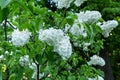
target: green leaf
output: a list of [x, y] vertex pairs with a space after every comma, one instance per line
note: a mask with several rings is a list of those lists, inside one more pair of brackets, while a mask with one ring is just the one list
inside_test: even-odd
[[51, 78], [47, 78], [44, 80], [51, 80]]
[[14, 73], [12, 74], [11, 74], [8, 80], [15, 80], [15, 75], [17, 74]]
[[2, 21], [2, 11], [0, 7], [0, 24]]
[[0, 23], [7, 18], [7, 17], [9, 13], [9, 9], [7, 8], [3, 8], [5, 9], [0, 9]]
[[68, 76], [68, 80], [76, 80], [76, 77], [74, 76]]
[[5, 7], [12, 1], [10, 0], [0, 0], [0, 5], [1, 9], [7, 8]]
[[42, 64], [42, 56], [39, 54], [37, 54], [36, 57], [37, 62], [40, 64]]
[[79, 75], [78, 80], [89, 80], [84, 76], [80, 76]]
[[13, 2], [15, 5], [15, 3], [19, 5], [25, 10], [29, 12], [31, 14], [33, 14], [29, 8], [21, 1], [17, 0], [14, 0]]
[[0, 63], [0, 80], [2, 80], [2, 65]]

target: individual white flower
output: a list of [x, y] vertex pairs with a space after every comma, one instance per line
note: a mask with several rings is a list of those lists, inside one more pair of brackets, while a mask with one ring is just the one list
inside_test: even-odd
[[54, 51], [58, 53], [62, 58], [69, 58], [72, 53], [72, 49], [70, 41], [68, 36], [64, 34], [64, 32], [60, 29], [49, 28], [49, 29], [44, 30], [40, 30], [39, 35], [39, 40], [46, 42], [47, 44], [54, 47]]
[[77, 6], [80, 6], [84, 1], [88, 1], [86, 0], [77, 0], [73, 3]]
[[29, 40], [31, 34], [27, 29], [22, 31], [20, 31], [17, 29], [18, 30], [14, 30], [14, 32], [12, 34], [12, 40], [11, 40], [13, 44], [14, 45], [20, 47], [18, 46], [22, 46], [26, 44]]
[[56, 3], [57, 7], [58, 8], [60, 9], [65, 8], [69, 8], [71, 3], [72, 3], [73, 0], [52, 0]]
[[92, 43], [84, 42], [83, 45], [83, 50], [86, 51], [88, 50], [88, 46], [92, 45], [90, 44]]
[[[32, 63], [32, 64], [28, 66], [32, 69], [33, 69], [34, 72], [32, 76], [33, 79], [37, 80], [37, 67], [35, 63]], [[39, 78], [40, 80], [43, 76], [44, 78], [44, 73], [39, 73]], [[40, 67], [39, 68], [40, 70]]]
[[30, 61], [29, 60], [29, 55], [25, 55], [21, 57], [20, 57], [19, 61], [20, 65], [24, 67], [25, 66], [29, 65]]
[[76, 14], [78, 17], [79, 22], [84, 22], [90, 24], [94, 23], [100, 19], [101, 17], [101, 13], [98, 11], [88, 11], [84, 12], [76, 13]]
[[99, 75], [94, 78], [88, 78], [88, 80], [105, 80], [100, 76]]
[[13, 55], [13, 51], [11, 51], [9, 55], [13, 56], [11, 55]]
[[12, 19], [15, 21], [18, 17], [19, 19], [19, 15], [15, 15], [15, 17], [14, 15]]
[[4, 55], [0, 55], [0, 60], [4, 60]]
[[73, 44], [75, 47], [79, 47], [79, 44], [77, 42], [73, 42]]
[[100, 27], [103, 31], [103, 33], [101, 33], [105, 36], [103, 37], [108, 37], [110, 32], [115, 28], [118, 26], [118, 22], [115, 20], [108, 20], [107, 22], [99, 23], [101, 22], [97, 23], [98, 27], [99, 25]]
[[67, 23], [68, 24], [65, 24], [64, 32], [67, 33], [69, 30], [71, 26]]
[[103, 58], [96, 55], [92, 55], [94, 56], [90, 57], [90, 61], [86, 63], [89, 65], [97, 65], [104, 66], [105, 64], [105, 62]]
[[37, 71], [37, 67], [35, 63], [31, 63], [30, 65], [29, 63], [29, 68], [30, 68], [35, 71]]
[[9, 54], [8, 50], [7, 52], [6, 50], [4, 54]]

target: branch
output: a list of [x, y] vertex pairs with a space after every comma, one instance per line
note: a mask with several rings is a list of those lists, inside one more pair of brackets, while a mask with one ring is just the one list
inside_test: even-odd
[[33, 62], [36, 64], [37, 68], [37, 80], [39, 80], [39, 71], [40, 73], [39, 68], [40, 66], [39, 65], [36, 61], [34, 57], [33, 60]]
[[9, 21], [6, 22], [9, 24], [11, 28], [16, 29], [18, 29], [12, 25]]
[[5, 39], [7, 42], [7, 19], [5, 19], [4, 26], [4, 27]]

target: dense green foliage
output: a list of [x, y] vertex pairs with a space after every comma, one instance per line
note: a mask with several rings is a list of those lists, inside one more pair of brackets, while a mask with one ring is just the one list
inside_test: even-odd
[[[0, 0], [0, 7], [1, 5], [0, 12], [0, 23], [8, 19], [12, 24], [12, 25], [8, 24], [5, 28], [5, 22], [4, 25], [0, 25], [0, 55], [3, 54], [5, 55], [5, 60], [1, 60], [0, 63], [0, 79], [7, 80], [21, 80], [21, 79], [25, 80], [26, 76], [29, 80], [35, 80], [30, 78], [32, 77], [33, 72], [34, 71], [27, 66], [24, 67], [19, 64], [19, 60], [22, 55], [28, 54], [30, 58], [30, 59], [34, 61], [34, 59], [39, 63], [40, 67], [40, 73], [45, 73], [44, 77], [40, 79], [47, 80], [87, 80], [86, 76], [89, 77], [93, 77], [97, 75], [104, 77], [104, 73], [99, 69], [97, 67], [89, 66], [86, 63], [89, 59], [91, 55], [98, 54], [99, 54], [99, 51], [103, 48], [103, 44], [104, 40], [102, 38], [101, 40], [101, 35], [96, 35], [102, 31], [98, 28], [93, 28], [96, 26], [92, 24], [94, 33], [91, 36], [91, 30], [87, 24], [84, 24], [86, 27], [88, 35], [93, 37], [89, 37], [86, 39], [81, 38], [83, 37], [79, 37], [78, 40], [83, 39], [82, 41], [89, 41], [89, 40], [93, 43], [88, 51], [84, 51], [78, 48], [73, 46], [73, 53], [69, 59], [65, 61], [56, 53], [52, 51], [53, 47], [46, 44], [38, 40], [38, 34], [37, 34], [40, 28], [47, 29], [51, 27], [51, 26], [57, 29], [63, 29], [66, 23], [69, 23], [71, 26], [77, 17], [72, 13], [77, 12], [79, 12], [79, 10], [84, 10], [82, 11], [89, 10], [97, 10], [101, 12], [103, 16], [104, 20], [113, 19], [120, 21], [120, 7], [119, 2], [114, 2], [110, 0], [106, 0], [106, 1], [102, 0], [98, 2], [98, 1], [89, 0], [83, 4], [79, 7], [71, 6], [74, 10], [74, 12], [72, 12], [71, 8], [67, 9], [64, 9], [60, 10], [55, 8], [57, 7], [51, 8], [49, 2], [48, 4], [47, 0], [43, 0], [40, 2], [36, 0], [9, 0], [3, 1], [5, 0]], [[114, 71], [114, 75], [116, 78], [116, 80], [120, 79], [118, 70], [120, 69], [119, 60], [118, 61], [117, 60], [120, 57], [119, 52], [120, 54], [119, 48], [120, 46], [118, 45], [120, 42], [119, 33], [120, 27], [118, 27], [110, 34], [112, 34], [106, 41], [109, 45], [109, 47], [111, 55], [111, 62]], [[26, 45], [22, 47], [16, 47], [10, 42], [9, 42], [11, 38], [10, 34], [13, 32], [14, 26], [11, 26], [14, 25], [21, 30], [25, 29], [27, 28], [32, 34], [31, 38], [27, 45]], [[69, 34], [73, 40], [77, 39], [77, 37], [75, 36], [71, 36], [71, 34]], [[48, 9], [50, 9], [53, 11], [48, 11]], [[12, 17], [17, 16], [16, 19]], [[117, 62], [118, 62], [116, 65], [116, 60]], [[101, 21], [103, 21], [102, 18]]]
[[[120, 1], [118, 0], [101, 0], [101, 2], [92, 0], [89, 0], [87, 4], [88, 6], [84, 8], [87, 9], [94, 10], [98, 10], [102, 12], [103, 18], [106, 20], [111, 19], [115, 19], [119, 21], [120, 24]], [[120, 78], [119, 71], [120, 73], [120, 64], [119, 66], [120, 60], [119, 61], [120, 53], [120, 44], [119, 46], [120, 42], [120, 26], [119, 26], [114, 30], [112, 31], [111, 35], [107, 40], [106, 42], [109, 48], [110, 57], [111, 61], [111, 64], [113, 71], [115, 79], [115, 80], [119, 80]]]

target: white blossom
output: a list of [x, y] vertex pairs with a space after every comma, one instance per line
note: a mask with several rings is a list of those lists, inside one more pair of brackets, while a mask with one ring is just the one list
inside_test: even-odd
[[84, 27], [82, 23], [78, 22], [78, 20], [75, 20], [74, 24], [72, 26], [69, 31], [71, 32], [69, 33], [73, 33], [71, 34], [78, 36], [82, 35], [84, 37], [88, 36], [87, 35], [87, 34]]
[[97, 23], [98, 27], [99, 25], [100, 27], [103, 31], [103, 33], [101, 33], [105, 36], [103, 37], [108, 37], [110, 32], [115, 28], [118, 26], [118, 22], [115, 20], [108, 20], [107, 22], [99, 23], [101, 22]]
[[13, 44], [14, 45], [20, 47], [18, 46], [22, 46], [28, 42], [31, 34], [27, 29], [22, 31], [20, 31], [17, 29], [18, 30], [14, 30], [14, 32], [12, 34], [12, 40], [11, 40]]
[[92, 45], [90, 44], [92, 43], [84, 42], [83, 45], [83, 50], [86, 51], [88, 50], [88, 46]]
[[79, 22], [84, 22], [90, 24], [95, 23], [97, 21], [101, 18], [101, 13], [98, 11], [88, 11], [84, 12], [76, 13], [78, 17]]
[[[32, 69], [33, 69], [34, 73], [32, 74], [32, 78], [36, 80], [37, 80], [37, 67], [35, 63], [32, 63], [32, 64], [28, 66]], [[39, 78], [40, 80], [43, 76], [44, 78], [44, 73], [39, 73]], [[40, 65], [39, 68], [40, 70]]]
[[104, 66], [105, 64], [105, 62], [103, 58], [96, 55], [92, 55], [94, 56], [90, 57], [90, 61], [86, 63], [89, 65], [97, 65]]
[[60, 29], [49, 28], [49, 29], [44, 30], [40, 30], [39, 33], [39, 40], [46, 42], [47, 44], [54, 47], [54, 51], [58, 53], [63, 59], [68, 58], [69, 58], [72, 53], [72, 47], [68, 36], [64, 34], [64, 32]]
[[8, 50], [7, 52], [6, 50], [4, 54], [9, 54]]
[[69, 40], [69, 38], [70, 37], [66, 36], [59, 42], [57, 42], [59, 43], [55, 45], [54, 50], [54, 51], [59, 53], [59, 55], [61, 55], [64, 60], [70, 57], [72, 53], [72, 46]]
[[[79, 44], [77, 42], [73, 42], [73, 44], [75, 47], [79, 47]], [[81, 46], [80, 45], [80, 47], [81, 47]]]
[[67, 23], [68, 24], [65, 24], [64, 32], [67, 33], [69, 30], [71, 26]]
[[63, 31], [59, 29], [49, 28], [50, 29], [42, 30], [42, 28], [39, 32], [39, 40], [43, 41], [50, 45], [54, 45], [58, 43], [64, 36], [64, 32]]
[[88, 1], [86, 0], [77, 0], [73, 3], [77, 6], [80, 6], [84, 1]]
[[58, 8], [60, 9], [65, 8], [69, 8], [71, 3], [72, 3], [73, 0], [52, 0], [56, 3], [57, 7]]
[[0, 60], [4, 60], [4, 55], [0, 55]]
[[94, 78], [88, 78], [88, 80], [105, 80], [100, 76], [99, 75]]
[[25, 66], [29, 65], [30, 61], [29, 63], [29, 55], [25, 55], [21, 57], [20, 57], [19, 61], [20, 65], [24, 67]]

